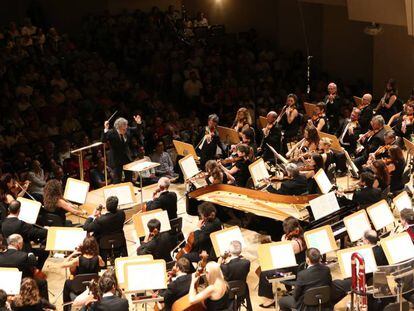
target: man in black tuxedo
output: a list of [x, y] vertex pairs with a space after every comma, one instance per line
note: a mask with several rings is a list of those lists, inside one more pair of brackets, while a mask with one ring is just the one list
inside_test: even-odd
[[22, 236], [24, 244], [23, 247], [23, 251], [30, 253], [34, 253], [37, 258], [37, 268], [42, 269], [45, 262], [48, 257], [49, 253], [43, 249], [39, 248], [32, 249], [31, 242], [40, 243], [44, 244], [47, 236], [47, 229], [37, 228], [19, 219], [18, 218], [20, 211], [21, 204], [18, 200], [13, 200], [9, 206], [9, 214], [4, 220], [1, 227], [3, 235], [6, 238], [13, 234], [18, 234]]
[[[124, 165], [133, 161], [132, 154], [129, 146], [132, 136], [141, 136], [142, 126], [141, 127], [142, 121], [140, 115], [135, 115], [134, 119], [137, 124], [137, 127], [129, 127], [127, 119], [119, 118], [114, 122], [114, 129], [109, 130], [109, 122], [105, 120], [104, 127], [104, 132], [102, 136], [102, 142], [109, 142], [110, 146], [110, 153], [109, 160], [110, 166], [113, 172], [113, 184], [120, 183], [122, 180], [123, 165]], [[132, 181], [132, 171], [125, 171], [125, 181]]]
[[116, 290], [116, 286], [115, 281], [112, 277], [104, 276], [99, 279], [98, 284], [100, 291], [103, 295], [102, 294], [102, 299], [94, 304], [94, 309], [100, 311], [128, 311], [129, 307], [128, 300], [124, 298], [121, 298], [115, 295]]
[[[120, 234], [122, 240], [116, 242], [122, 245], [122, 246], [114, 250], [114, 257], [126, 256], [128, 255], [127, 251], [126, 242], [123, 229], [124, 224], [126, 215], [124, 211], [118, 209], [118, 198], [114, 196], [110, 196], [106, 201], [106, 208], [107, 212], [101, 215], [101, 211], [95, 210], [93, 216], [88, 217], [84, 224], [83, 229], [88, 232], [92, 231], [99, 244], [100, 239], [106, 236], [114, 234]], [[107, 250], [100, 249], [100, 254], [105, 263], [109, 255]]]
[[[380, 146], [384, 145], [384, 135], [386, 131], [384, 127], [385, 122], [383, 117], [381, 115], [377, 115], [372, 118], [371, 123], [372, 130], [374, 134], [370, 137], [365, 138], [360, 141], [363, 144], [364, 148], [357, 158], [356, 158], [354, 162], [356, 166], [360, 169], [362, 168], [362, 165], [366, 163], [368, 159], [370, 153], [374, 153]], [[363, 135], [367, 133], [363, 133]], [[358, 154], [358, 149], [357, 152]]]
[[266, 119], [268, 124], [267, 127], [263, 128], [263, 136], [259, 151], [257, 152], [262, 153], [263, 160], [274, 162], [275, 156], [271, 149], [270, 149], [268, 145], [272, 146], [277, 152], [282, 153], [281, 135], [282, 137], [280, 126], [276, 123], [277, 115], [276, 111], [271, 111], [267, 114]]
[[47, 281], [43, 279], [38, 279], [34, 277], [34, 269], [36, 268], [37, 262], [36, 258], [33, 253], [29, 253], [22, 251], [24, 243], [21, 235], [17, 234], [11, 234], [7, 239], [8, 248], [4, 252], [0, 252], [0, 267], [5, 267], [16, 268], [22, 272], [22, 277], [27, 277], [34, 278], [40, 290], [39, 291], [41, 296], [42, 297], [48, 300], [48, 288]]
[[[246, 282], [247, 277], [247, 276], [250, 271], [250, 261], [246, 259], [241, 256], [242, 250], [242, 245], [240, 241], [234, 241], [230, 242], [229, 251], [230, 256], [224, 260], [221, 256], [217, 262], [221, 265], [221, 269], [224, 277], [227, 282], [234, 281], [241, 281]], [[253, 310], [252, 307], [249, 293], [249, 289], [246, 283], [247, 289], [246, 297], [247, 307], [248, 311]]]
[[360, 182], [361, 188], [356, 190], [353, 195], [352, 200], [360, 205], [361, 208], [364, 208], [373, 204], [379, 201], [383, 198], [381, 189], [377, 188], [373, 188], [373, 184], [375, 180], [373, 173], [367, 171], [360, 174]]
[[271, 186], [268, 187], [268, 191], [273, 193], [287, 195], [300, 195], [307, 192], [308, 188], [307, 187], [307, 180], [305, 176], [300, 174], [299, 170], [296, 164], [290, 162], [286, 167], [286, 169], [289, 179], [282, 182], [280, 188], [276, 190]]
[[175, 192], [171, 192], [168, 190], [170, 185], [170, 180], [166, 177], [161, 177], [158, 181], [158, 188], [154, 193], [153, 200], [147, 203], [147, 211], [158, 209], [166, 210], [168, 213], [169, 220], [177, 218], [177, 196]]
[[331, 286], [332, 280], [330, 269], [326, 266], [321, 263], [321, 255], [318, 249], [314, 248], [309, 248], [306, 252], [306, 262], [308, 266], [306, 269], [300, 271], [297, 275], [295, 284], [295, 288], [292, 296], [286, 296], [281, 298], [279, 302], [280, 310], [284, 311], [294, 309], [301, 310], [305, 293], [309, 289], [316, 287], [325, 286]]
[[350, 154], [354, 154], [357, 147], [357, 141], [361, 132], [361, 127], [359, 123], [360, 110], [356, 107], [351, 111], [350, 119], [346, 119], [339, 128], [335, 135], [337, 136], [340, 143], [342, 147], [344, 147], [346, 151]]
[[339, 96], [337, 90], [337, 86], [335, 83], [331, 82], [332, 83], [329, 83], [327, 88], [328, 90], [328, 94], [324, 97], [323, 102], [326, 105], [327, 115], [330, 122], [330, 127], [331, 131], [338, 128], [340, 114], [341, 114], [342, 99]]
[[174, 247], [172, 245], [171, 241], [172, 239], [169, 232], [160, 232], [161, 228], [161, 222], [157, 219], [152, 219], [146, 224], [149, 230], [149, 234], [145, 238], [137, 250], [137, 255], [144, 255], [149, 254], [153, 255], [153, 259], [162, 259], [168, 262], [172, 261], [170, 253]]
[[368, 131], [370, 127], [370, 121], [372, 120], [373, 114], [373, 107], [371, 106], [372, 96], [372, 95], [368, 93], [363, 95], [361, 104], [358, 108], [360, 109], [360, 114], [359, 121], [361, 129], [361, 132], [364, 133]]
[[190, 263], [187, 258], [181, 257], [176, 263], [174, 268], [176, 272], [175, 276], [172, 280], [168, 285], [167, 289], [160, 292], [160, 296], [164, 297], [165, 310], [170, 311], [174, 302], [187, 294], [188, 294], [191, 283], [191, 274], [187, 274], [190, 269]]

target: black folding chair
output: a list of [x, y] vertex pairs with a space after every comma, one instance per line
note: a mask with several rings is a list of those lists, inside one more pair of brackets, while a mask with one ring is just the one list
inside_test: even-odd
[[316, 309], [320, 311], [325, 310], [333, 310], [333, 308], [329, 306], [331, 289], [330, 286], [320, 286], [322, 287], [317, 287], [309, 289], [305, 292], [304, 297], [303, 303], [304, 307], [303, 310], [314, 310], [316, 306], [318, 308]]

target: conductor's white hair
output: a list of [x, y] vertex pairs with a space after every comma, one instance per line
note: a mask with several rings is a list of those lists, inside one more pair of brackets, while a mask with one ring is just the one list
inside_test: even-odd
[[20, 243], [23, 243], [23, 239], [21, 235], [17, 234], [14, 234], [10, 235], [7, 239], [7, 243], [8, 245], [12, 245], [14, 246]]
[[124, 118], [119, 118], [115, 120], [114, 125], [115, 129], [117, 129], [117, 130], [121, 127], [126, 126], [128, 125], [128, 121]]
[[169, 178], [165, 177], [161, 177], [158, 181], [159, 188], [160, 187], [166, 189], [168, 189], [170, 185], [170, 181]]

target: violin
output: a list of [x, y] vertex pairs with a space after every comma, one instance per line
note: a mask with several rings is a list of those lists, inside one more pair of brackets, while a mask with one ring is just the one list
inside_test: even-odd
[[220, 160], [220, 163], [224, 165], [231, 164], [232, 164], [239, 161], [243, 159], [243, 157], [230, 157], [222, 160]]
[[383, 145], [385, 146], [380, 146], [374, 153], [375, 157], [376, 157], [384, 153], [390, 149], [392, 145]]

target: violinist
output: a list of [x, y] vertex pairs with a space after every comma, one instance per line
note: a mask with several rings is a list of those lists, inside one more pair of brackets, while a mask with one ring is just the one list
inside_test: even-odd
[[338, 93], [337, 86], [335, 83], [331, 82], [332, 83], [329, 83], [327, 88], [328, 92], [328, 94], [324, 97], [323, 102], [326, 106], [326, 110], [327, 116], [329, 119], [331, 123], [331, 128], [335, 130], [338, 126], [339, 122], [340, 111], [342, 104], [342, 100], [339, 96]]
[[394, 131], [390, 130], [384, 133], [384, 145], [379, 147], [376, 151], [370, 154], [367, 162], [367, 166], [371, 166], [371, 163], [377, 159], [385, 159], [389, 157], [388, 151], [392, 145], [400, 146], [400, 141], [399, 137], [397, 137]]
[[188, 259], [184, 258], [180, 258], [176, 263], [169, 275], [170, 279], [166, 290], [160, 291], [159, 295], [164, 297], [164, 305], [166, 311], [170, 311], [172, 306], [174, 302], [184, 296], [189, 292], [192, 276], [188, 273], [190, 270], [190, 263]]
[[371, 167], [370, 167], [374, 173], [375, 179], [373, 186], [374, 188], [378, 188], [382, 191], [385, 191], [390, 184], [390, 174], [384, 161], [382, 160], [377, 160], [373, 162]]
[[250, 149], [247, 145], [243, 144], [239, 144], [236, 149], [237, 153], [237, 157], [235, 161], [230, 169], [226, 169], [221, 161], [219, 165], [222, 170], [226, 173], [228, 173], [234, 177], [236, 186], [245, 187], [250, 176], [250, 173], [248, 168], [252, 161], [249, 159]]
[[[304, 231], [299, 222], [295, 217], [289, 216], [283, 222], [283, 229], [284, 233], [282, 237], [281, 236], [281, 241], [291, 241], [297, 262], [299, 265], [305, 262], [305, 258], [306, 244], [304, 238]], [[261, 272], [259, 279], [259, 287], [258, 294], [260, 297], [264, 297], [264, 302], [258, 306], [264, 308], [270, 308], [275, 305], [273, 292], [272, 288], [272, 284], [268, 282], [268, 277], [272, 277], [278, 270], [271, 270], [269, 271]], [[296, 269], [292, 268], [293, 269], [284, 269], [283, 272], [292, 272], [297, 273]], [[281, 256], [284, 254], [280, 254]]]
[[3, 193], [4, 198], [2, 201], [7, 204], [8, 204], [13, 200], [18, 198], [16, 197], [23, 197], [26, 193], [26, 192], [29, 187], [30, 183], [29, 181], [25, 181], [22, 185], [19, 186], [17, 181], [13, 178], [11, 174], [5, 174], [0, 177], [0, 193]]
[[401, 148], [393, 144], [388, 151], [389, 155], [389, 159], [390, 160], [386, 161], [388, 171], [390, 174], [390, 191], [393, 192], [398, 191], [403, 189], [405, 185], [403, 181], [403, 177], [404, 171], [406, 164], [403, 153]]
[[362, 208], [369, 206], [381, 200], [382, 198], [382, 193], [381, 189], [375, 188], [373, 186], [375, 179], [374, 173], [368, 172], [362, 172], [360, 175], [360, 179], [359, 184], [360, 188], [356, 190], [353, 196], [352, 200], [358, 204]]
[[286, 195], [301, 195], [307, 192], [307, 180], [305, 176], [301, 174], [297, 165], [293, 163], [288, 163], [286, 169], [288, 175], [288, 179], [283, 181], [280, 186], [277, 190], [270, 186], [268, 187], [268, 191], [274, 193]]
[[326, 116], [326, 105], [322, 102], [317, 104], [314, 111], [313, 110], [313, 115], [311, 119], [308, 122], [312, 124], [316, 127], [318, 131], [325, 132], [327, 132], [329, 127], [328, 122], [328, 120]]
[[413, 242], [414, 242], [414, 213], [412, 209], [404, 208], [400, 213], [401, 220], [401, 224], [406, 232], [409, 234]]
[[[198, 262], [200, 258], [199, 254], [203, 251], [207, 252], [211, 261], [215, 256], [214, 251], [210, 237], [210, 234], [217, 231], [222, 229], [222, 224], [220, 220], [216, 217], [217, 211], [213, 204], [208, 202], [202, 202], [198, 207], [198, 211], [200, 219], [197, 225], [197, 229], [193, 232], [194, 236], [194, 240], [192, 243], [190, 252], [183, 255], [186, 258], [191, 262]], [[190, 267], [194, 271], [192, 264]]]
[[249, 159], [253, 162], [257, 153], [257, 147], [255, 141], [255, 134], [253, 129], [249, 127], [250, 128], [243, 129], [241, 133], [241, 140], [242, 144], [249, 146], [250, 150], [249, 155]]
[[300, 129], [300, 119], [298, 109], [297, 111], [298, 99], [295, 94], [289, 94], [286, 99], [286, 103], [279, 116], [276, 122], [279, 124], [283, 133], [283, 140], [285, 148], [285, 151], [287, 151], [287, 144], [295, 140], [296, 139]]
[[320, 170], [318, 169], [325, 169], [324, 161], [322, 155], [318, 153], [314, 153], [309, 160], [309, 168], [312, 168], [304, 173], [307, 179], [307, 183], [308, 193], [311, 194], [315, 194], [320, 193], [320, 190], [314, 178], [313, 178], [315, 174]]
[[276, 123], [277, 116], [277, 112], [271, 111], [266, 115], [267, 125], [261, 130], [263, 131], [262, 135], [263, 135], [261, 143], [257, 151], [262, 154], [263, 159], [266, 161], [274, 161], [274, 156], [273, 152], [269, 148], [267, 144], [273, 147], [276, 151], [281, 152], [281, 139], [282, 135], [280, 126]]
[[200, 157], [200, 163], [201, 167], [204, 167], [207, 161], [215, 158], [216, 156], [217, 146], [221, 149], [224, 154], [225, 150], [225, 147], [221, 141], [218, 133], [217, 126], [219, 121], [219, 117], [215, 114], [208, 115], [208, 122], [207, 126], [203, 128], [199, 135], [199, 142], [195, 149], [199, 149]]
[[382, 115], [386, 123], [387, 122], [388, 122], [393, 115], [399, 110], [397, 106], [398, 102], [397, 103], [398, 97], [398, 90], [397, 88], [395, 79], [389, 79], [386, 85], [385, 92], [383, 96], [374, 111], [378, 115]]
[[[342, 174], [347, 172], [346, 159], [344, 152], [335, 150], [335, 151], [331, 149], [332, 144], [332, 140], [331, 139], [327, 137], [322, 137], [319, 143], [319, 150], [318, 150], [321, 154], [324, 161], [324, 167], [327, 171], [333, 163], [334, 165], [335, 163], [335, 171], [337, 172], [341, 172]], [[328, 176], [331, 180], [334, 176]]]
[[158, 181], [158, 185], [157, 189], [153, 192], [153, 200], [148, 202], [147, 201], [147, 206], [146, 210], [149, 211], [156, 209], [160, 209], [168, 211], [168, 216], [170, 220], [177, 218], [177, 196], [175, 192], [169, 191], [170, 184], [170, 180], [166, 177], [161, 177]]
[[227, 171], [223, 171], [216, 160], [208, 160], [205, 166], [205, 169], [207, 174], [206, 179], [207, 184], [233, 184], [235, 180], [233, 176], [229, 173]]
[[360, 121], [361, 110], [355, 107], [354, 106], [351, 113], [350, 118], [345, 120], [343, 124], [336, 133], [336, 135], [339, 139], [341, 146], [345, 148], [350, 154], [354, 154], [356, 150], [357, 146], [357, 141], [362, 127]]
[[410, 139], [411, 134], [413, 133], [413, 129], [414, 125], [413, 123], [414, 119], [414, 102], [410, 102], [412, 103], [408, 103], [404, 104], [404, 108], [403, 112], [401, 112], [393, 116], [388, 124], [388, 125], [393, 126], [392, 127], [398, 136]]
[[358, 156], [354, 162], [357, 167], [361, 169], [363, 164], [367, 162], [369, 154], [375, 152], [380, 146], [384, 145], [384, 137], [385, 131], [384, 126], [385, 122], [383, 117], [379, 115], [375, 115], [371, 121], [371, 125], [372, 129], [359, 137], [358, 142], [363, 145], [361, 149], [356, 151]]
[[319, 144], [319, 134], [316, 128], [312, 124], [308, 124], [305, 129], [303, 134], [304, 138], [295, 145], [285, 156], [294, 162], [299, 162], [299, 161], [309, 157], [312, 153], [317, 151]]
[[370, 126], [370, 122], [373, 116], [373, 109], [371, 105], [372, 99], [372, 95], [368, 93], [367, 93], [362, 96], [362, 100], [361, 104], [357, 107], [360, 111], [359, 123], [360, 123], [361, 128], [361, 132], [365, 133], [366, 132], [368, 131]]
[[148, 229], [149, 233], [144, 239], [144, 240], [138, 248], [137, 251], [137, 255], [144, 255], [151, 254], [154, 259], [162, 259], [168, 262], [172, 261], [170, 253], [174, 247], [170, 244], [172, 239], [168, 231], [164, 232], [160, 232], [161, 228], [161, 222], [156, 218], [150, 220], [147, 224]]
[[238, 132], [241, 138], [241, 132], [244, 130], [252, 127], [252, 118], [248, 109], [243, 107], [238, 109], [235, 119], [233, 123], [232, 128]]

